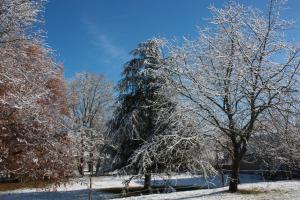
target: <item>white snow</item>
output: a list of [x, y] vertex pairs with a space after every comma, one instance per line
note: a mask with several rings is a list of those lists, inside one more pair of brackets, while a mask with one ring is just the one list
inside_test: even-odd
[[[86, 177], [82, 178], [70, 180], [70, 182], [66, 184], [61, 185], [57, 187], [52, 187], [41, 189], [19, 189], [11, 191], [1, 192], [0, 191], [0, 196], [1, 194], [14, 193], [28, 193], [35, 192], [58, 191], [56, 192], [68, 191], [85, 190], [89, 188], [89, 186], [90, 182], [89, 177]], [[116, 188], [120, 187], [124, 187], [125, 186], [121, 183], [126, 179], [130, 177], [131, 176], [103, 176], [99, 177], [92, 177], [92, 188], [95, 189]], [[132, 181], [130, 185], [130, 186], [134, 187], [138, 186], [142, 186], [142, 182], [140, 181], [138, 182]]]
[[133, 197], [123, 198], [121, 199], [129, 199], [136, 200], [141, 199], [145, 200], [166, 199], [171, 200], [195, 199], [216, 200], [220, 199], [225, 200], [254, 200], [252, 199], [260, 200], [265, 199], [263, 200], [269, 199], [282, 200], [286, 199], [291, 200], [300, 200], [300, 181], [279, 181], [277, 182], [266, 182], [243, 184], [239, 185], [239, 189], [244, 190], [248, 190], [261, 191], [257, 194], [244, 194], [238, 193], [234, 194], [227, 191], [229, 187], [225, 187], [213, 189], [206, 189], [190, 191], [170, 193], [166, 194], [162, 194], [146, 195], [137, 197]]
[[[227, 192], [228, 187], [224, 187], [212, 189], [206, 189], [164, 194], [144, 195], [145, 196], [123, 198], [126, 199], [175, 199], [220, 199], [224, 200], [235, 199], [290, 199], [288, 200], [296, 199], [300, 199], [300, 181], [289, 181], [267, 182], [257, 182], [260, 181], [256, 176], [241, 176], [241, 182], [245, 184], [238, 185], [240, 189], [253, 189], [261, 191], [263, 193], [255, 194], [232, 194]], [[10, 191], [0, 192], [0, 200], [50, 200], [61, 199], [68, 200], [87, 199], [88, 197], [89, 177], [83, 177], [85, 178], [75, 179], [64, 185], [59, 186], [55, 189], [51, 188], [41, 189], [21, 189]], [[100, 177], [92, 177], [93, 199], [109, 199], [118, 195], [114, 194], [110, 194], [98, 191], [96, 189], [115, 188], [119, 188], [123, 187], [122, 182], [131, 176], [104, 176]], [[204, 179], [198, 176], [192, 176], [184, 174], [172, 176], [169, 182], [172, 185], [180, 186], [189, 185], [203, 185], [207, 184]], [[133, 179], [130, 184], [131, 187], [143, 186], [143, 179]], [[162, 184], [164, 181], [162, 176], [153, 176], [153, 184], [158, 185]], [[215, 187], [220, 187], [220, 182], [217, 177], [209, 180], [211, 188], [215, 183]]]

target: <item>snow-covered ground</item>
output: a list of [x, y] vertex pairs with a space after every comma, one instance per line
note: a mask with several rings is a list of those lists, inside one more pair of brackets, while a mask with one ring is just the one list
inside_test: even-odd
[[[89, 186], [90, 182], [89, 177], [86, 177], [72, 180], [68, 183], [55, 188], [51, 187], [42, 189], [19, 189], [11, 191], [0, 192], [0, 200], [57, 200], [61, 199], [66, 200], [84, 200], [88, 199], [89, 190]], [[122, 182], [130, 176], [103, 176], [101, 177], [92, 177], [92, 187], [94, 191], [92, 191], [93, 199], [110, 199], [112, 195], [98, 191], [95, 191], [97, 189], [114, 188], [118, 188], [123, 187]], [[134, 181], [129, 185], [133, 187], [137, 186], [141, 186], [141, 184]]]
[[[220, 188], [222, 184], [219, 177], [215, 177], [208, 180], [205, 180], [199, 176], [192, 176], [184, 174], [172, 176], [168, 181], [168, 185], [179, 186], [203, 186], [207, 185], [211, 188], [216, 188], [214, 189], [206, 189], [173, 193], [167, 194], [149, 195], [141, 197], [132, 197], [127, 199], [199, 199], [203, 198], [208, 199], [240, 199], [238, 198], [247, 199], [253, 199], [254, 197], [260, 199], [273, 199], [273, 197], [279, 199], [287, 199], [284, 197], [289, 197], [289, 199], [300, 199], [300, 181], [263, 182], [260, 182], [261, 180], [259, 176], [251, 175], [241, 175], [241, 182], [245, 184], [240, 185], [240, 189], [248, 189], [255, 188], [266, 192], [264, 197], [264, 193], [260, 193], [255, 195], [237, 194], [230, 194], [225, 192], [228, 188]], [[43, 190], [39, 189], [21, 189], [10, 191], [0, 192], [0, 200], [53, 200], [58, 199], [68, 200], [87, 199], [88, 197], [89, 177], [85, 178], [77, 179], [69, 182], [68, 184], [59, 186], [55, 190], [52, 188], [47, 188]], [[92, 184], [93, 189], [92, 193], [93, 199], [110, 199], [119, 195], [101, 192], [97, 189], [115, 188], [119, 188], [123, 187], [123, 181], [129, 178], [129, 176], [105, 176], [101, 177], [92, 177]], [[164, 184], [167, 177], [153, 176], [153, 185], [160, 185]], [[133, 179], [130, 184], [131, 187], [143, 186], [143, 179]]]
[[[167, 194], [162, 194], [146, 195], [138, 197], [134, 197], [124, 198], [122, 199], [129, 199], [136, 200], [140, 199], [147, 200], [153, 200], [157, 199], [162, 200], [162, 199], [175, 200], [193, 199], [218, 200], [274, 200], [300, 200], [300, 181], [278, 181], [276, 182], [264, 182], [256, 183], [242, 184], [238, 187], [242, 192], [234, 194], [227, 192], [228, 188], [229, 187], [225, 187], [213, 189], [206, 189], [190, 191], [169, 193]], [[254, 192], [251, 194], [244, 194], [251, 191]]]

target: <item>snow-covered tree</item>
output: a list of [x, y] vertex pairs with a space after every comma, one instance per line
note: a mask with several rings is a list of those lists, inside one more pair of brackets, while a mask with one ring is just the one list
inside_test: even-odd
[[21, 41], [16, 44], [9, 44], [11, 48], [8, 53], [6, 50], [0, 57], [1, 67], [0, 71], [1, 83], [0, 105], [1, 113], [1, 135], [0, 144], [2, 152], [0, 162], [0, 170], [13, 175], [17, 178], [22, 178], [37, 179], [47, 176], [53, 179], [59, 179], [70, 173], [71, 158], [68, 147], [69, 139], [62, 125], [61, 121], [66, 112], [66, 103], [64, 93], [62, 74], [49, 56], [47, 51], [44, 47], [34, 43]]
[[18, 0], [14, 0], [8, 1], [4, 0], [0, 2], [0, 97], [0, 147], [1, 151], [0, 160], [0, 169], [1, 173], [6, 173], [23, 180], [48, 178], [59, 181], [72, 174], [72, 162], [71, 153], [69, 149], [70, 140], [60, 120], [67, 114], [67, 109], [62, 72], [62, 67], [56, 64], [51, 54], [51, 49], [45, 47], [38, 37], [32, 37], [37, 33], [29, 30], [39, 20], [38, 16], [42, 8], [42, 1]]
[[140, 165], [141, 162], [140, 157], [132, 158], [136, 150], [152, 139], [155, 134], [159, 134], [165, 130], [163, 128], [158, 132], [156, 128], [156, 122], [158, 118], [159, 109], [172, 107], [173, 103], [165, 96], [159, 92], [161, 88], [165, 83], [160, 73], [164, 59], [161, 50], [162, 40], [156, 39], [152, 39], [138, 45], [140, 46], [132, 51], [134, 58], [124, 65], [123, 75], [123, 79], [119, 82], [118, 87], [119, 95], [116, 109], [114, 113], [113, 118], [110, 123], [111, 130], [110, 131], [113, 137], [113, 143], [116, 149], [116, 154], [114, 158], [114, 166], [119, 169], [131, 170], [131, 172], [143, 174], [145, 175], [145, 188], [151, 188], [151, 174], [154, 170], [155, 162], [151, 165]]
[[[33, 31], [34, 25], [43, 20], [39, 16], [43, 10], [43, 7], [46, 0], [0, 0], [0, 44], [2, 45], [6, 43], [13, 43], [17, 41], [23, 40], [35, 37], [35, 36], [39, 36], [37, 32]], [[23, 37], [26, 35], [26, 38]]]
[[264, 168], [276, 171], [277, 170], [283, 169], [292, 173], [293, 170], [300, 170], [300, 150], [299, 146], [300, 138], [299, 129], [300, 131], [299, 120], [299, 113], [295, 112], [280, 112], [272, 111], [272, 113], [267, 113], [264, 118], [264, 120], [261, 120], [260, 127], [260, 131], [254, 134], [253, 138], [250, 142], [249, 151], [250, 153], [255, 155], [256, 159], [262, 162]]
[[281, 18], [281, 12], [285, 1], [269, 0], [267, 14], [256, 9], [247, 7], [231, 1], [223, 8], [210, 7], [212, 15], [211, 26], [199, 31], [199, 39], [194, 41], [186, 39], [183, 45], [175, 45], [170, 48], [169, 76], [174, 88], [178, 91], [183, 101], [190, 102], [190, 110], [203, 120], [210, 131], [206, 133], [226, 149], [232, 157], [232, 171], [229, 188], [230, 192], [236, 192], [238, 183], [240, 163], [247, 150], [249, 142], [259, 127], [259, 123], [264, 117], [264, 113], [274, 110], [286, 111], [289, 105], [297, 101], [294, 95], [298, 88], [299, 60], [299, 46], [287, 42], [284, 36], [285, 29], [290, 28], [291, 23]]
[[76, 149], [78, 158], [78, 168], [81, 175], [86, 164], [88, 164], [89, 171], [93, 173], [93, 167], [95, 163], [98, 163], [97, 168], [97, 172], [99, 169], [99, 162], [103, 161], [105, 156], [103, 152], [103, 146], [108, 142], [105, 142], [106, 137], [107, 125], [106, 127], [107, 120], [110, 115], [110, 107], [113, 99], [112, 90], [112, 84], [102, 75], [98, 75], [85, 72], [76, 74], [75, 78], [69, 83], [69, 94], [71, 103], [71, 114], [69, 124], [71, 124], [71, 131], [74, 133], [77, 143]]
[[[152, 168], [153, 172], [170, 174], [175, 173], [182, 173], [182, 172], [194, 174], [204, 174], [205, 178], [212, 175], [215, 175], [216, 171], [213, 165], [214, 158], [213, 143], [205, 137], [204, 131], [206, 130], [202, 123], [196, 119], [198, 118], [190, 112], [189, 108], [186, 108], [182, 105], [178, 105], [178, 102], [170, 96], [169, 96], [172, 102], [176, 102], [176, 106], [168, 107], [162, 107], [158, 112], [158, 116], [155, 122], [155, 131], [152, 137], [143, 143], [143, 144], [140, 148], [136, 149], [130, 159], [130, 162], [139, 165], [139, 169], [143, 169]], [[173, 97], [177, 95], [173, 93]], [[170, 95], [169, 92], [165, 93]]]

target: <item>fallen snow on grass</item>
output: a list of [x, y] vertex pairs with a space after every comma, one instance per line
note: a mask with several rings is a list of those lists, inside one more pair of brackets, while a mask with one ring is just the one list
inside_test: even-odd
[[[2, 192], [0, 192], [0, 196], [1, 194], [12, 193], [21, 193], [42, 192], [48, 192], [55, 191], [59, 192], [66, 191], [72, 191], [89, 189], [90, 182], [89, 177], [82, 177], [84, 178], [73, 179], [68, 182], [68, 183], [55, 187], [51, 187], [40, 189], [29, 188], [27, 189], [20, 189]], [[92, 177], [92, 188], [95, 189], [116, 188], [120, 187], [124, 187], [123, 182], [125, 180], [129, 178], [129, 176], [102, 176], [100, 177]], [[137, 182], [133, 181], [130, 185], [130, 186], [134, 187], [143, 185], [139, 182]]]
[[[262, 181], [260, 177], [255, 175], [241, 175], [241, 184], [239, 187], [242, 193], [234, 194], [227, 193], [227, 187], [221, 187], [222, 185], [220, 177], [215, 177], [206, 180], [200, 176], [193, 176], [185, 174], [179, 174], [171, 177], [154, 175], [153, 178], [153, 185], [164, 185], [168, 180], [168, 185], [177, 186], [208, 186], [215, 189], [206, 189], [164, 194], [147, 195], [139, 197], [131, 197], [126, 199], [198, 199], [223, 199], [221, 200], [231, 199], [300, 199], [300, 181], [260, 182]], [[84, 178], [75, 179], [64, 185], [62, 185], [56, 188], [34, 189], [19, 189], [10, 191], [0, 192], [0, 200], [57, 200], [61, 199], [66, 200], [71, 200], [88, 199], [89, 189], [89, 177], [82, 177]], [[129, 176], [104, 176], [100, 177], [92, 177], [92, 193], [93, 199], [110, 199], [120, 195], [108, 193], [106, 193], [97, 189], [118, 188], [123, 188], [123, 181], [131, 177]], [[141, 177], [131, 180], [130, 187], [143, 187], [143, 180]], [[224, 180], [226, 181], [227, 177], [225, 176]]]
[[282, 200], [286, 199], [291, 200], [300, 200], [300, 181], [278, 181], [276, 182], [266, 182], [243, 184], [239, 185], [240, 192], [234, 194], [227, 191], [229, 187], [225, 187], [213, 189], [206, 189], [190, 191], [169, 193], [167, 194], [161, 194], [147, 195], [136, 197], [122, 198], [125, 199], [129, 199], [136, 200], [140, 199], [147, 200], [163, 199], [174, 200], [195, 199], [216, 200], [220, 199], [225, 200], [264, 200], [269, 199]]
[[[165, 185], [167, 184], [173, 186], [207, 186], [210, 188], [222, 187], [221, 177], [217, 176], [210, 178], [205, 179], [201, 176], [192, 175], [188, 174], [177, 174], [169, 177], [164, 175], [152, 175], [152, 185], [159, 186]], [[57, 187], [50, 187], [42, 189], [35, 189], [31, 188], [27, 189], [19, 189], [11, 191], [1, 192], [0, 191], [0, 195], [6, 193], [26, 193], [35, 192], [56, 191], [60, 192], [65, 191], [69, 191], [84, 190], [89, 188], [90, 182], [89, 177], [84, 177], [82, 178], [72, 179], [66, 184], [61, 185]], [[124, 187], [123, 182], [132, 176], [101, 176], [99, 177], [92, 177], [92, 188], [95, 189], [118, 188]], [[250, 183], [262, 181], [261, 180], [260, 176], [254, 175], [241, 174], [240, 179], [242, 183]], [[137, 177], [133, 178], [129, 185], [131, 187], [139, 187], [143, 186], [144, 181], [143, 177]], [[227, 183], [227, 175], [224, 178], [225, 182], [225, 186]]]

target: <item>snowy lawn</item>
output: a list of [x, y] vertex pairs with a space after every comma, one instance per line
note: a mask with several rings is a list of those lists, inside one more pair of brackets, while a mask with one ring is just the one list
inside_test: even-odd
[[[75, 179], [64, 185], [54, 188], [51, 187], [42, 189], [37, 189], [29, 188], [19, 189], [2, 192], [0, 192], [0, 200], [48, 200], [52, 199], [74, 200], [80, 199], [84, 200], [88, 199], [89, 187], [89, 177], [85, 177], [83, 178]], [[118, 188], [123, 187], [122, 181], [130, 177], [128, 176], [105, 176], [101, 177], [92, 177], [92, 188], [95, 189]], [[92, 191], [93, 199], [108, 199], [115, 195], [113, 195], [106, 193], [98, 191]], [[135, 187], [142, 186], [138, 183], [133, 182], [130, 186]]]
[[[37, 189], [20, 189], [0, 192], [0, 200], [38, 200], [61, 199], [68, 200], [87, 199], [88, 197], [89, 178], [87, 177], [82, 178], [70, 181], [68, 184], [59, 186], [54, 190], [53, 188]], [[217, 177], [213, 178], [206, 181], [199, 176], [192, 176], [184, 174], [172, 176], [168, 181], [168, 184], [174, 186], [208, 186], [211, 188], [218, 188], [216, 189], [206, 189], [173, 193], [167, 194], [149, 195], [141, 197], [126, 198], [129, 199], [186, 199], [209, 198], [213, 199], [224, 198], [233, 198], [232, 194], [226, 193], [227, 188], [221, 188], [221, 180]], [[234, 195], [238, 200], [239, 197], [249, 199], [253, 199], [253, 197], [269, 199], [274, 196], [285, 198], [288, 194], [289, 199], [300, 199], [299, 191], [300, 185], [300, 181], [287, 181], [267, 183], [256, 183], [261, 181], [259, 176], [251, 175], [241, 175], [241, 183], [249, 183], [240, 185], [241, 190], [243, 194]], [[122, 182], [130, 176], [103, 176], [101, 177], [93, 177], [92, 182], [93, 192], [92, 190], [93, 199], [111, 199], [119, 196], [120, 195], [105, 192], [104, 189], [118, 188], [119, 189], [123, 187]], [[153, 176], [153, 184], [157, 186], [164, 184], [167, 177]], [[133, 179], [130, 184], [130, 187], [143, 187], [143, 179]], [[245, 194], [247, 193], [253, 193], [251, 194]]]
[[138, 197], [134, 197], [124, 198], [122, 199], [141, 199], [146, 200], [165, 199], [172, 200], [197, 199], [214, 200], [218, 199], [227, 200], [264, 200], [274, 199], [277, 200], [300, 200], [300, 181], [279, 181], [277, 182], [267, 182], [253, 183], [243, 184], [239, 185], [240, 192], [234, 194], [227, 192], [228, 188], [229, 187], [225, 187], [213, 189], [206, 189], [190, 191], [170, 193], [166, 194], [161, 194], [147, 195]]

